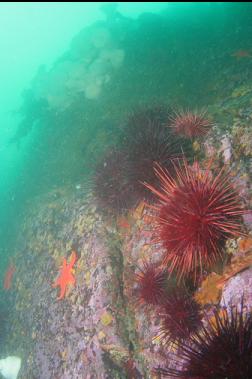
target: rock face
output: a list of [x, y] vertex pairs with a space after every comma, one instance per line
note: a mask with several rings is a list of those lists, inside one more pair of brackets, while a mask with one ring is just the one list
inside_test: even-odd
[[[142, 217], [145, 211], [143, 207], [140, 213], [138, 208], [131, 212], [130, 223], [115, 221], [100, 214], [91, 195], [86, 195], [80, 190], [70, 191], [71, 195], [66, 192], [57, 191], [52, 193], [31, 209], [25, 220], [19, 243], [19, 250], [16, 256], [17, 271], [13, 285], [13, 292], [15, 308], [10, 325], [10, 338], [6, 349], [21, 355], [23, 360], [20, 379], [38, 379], [127, 378], [156, 378], [153, 369], [166, 363], [167, 349], [160, 344], [158, 336], [159, 318], [153, 309], [143, 309], [137, 305], [134, 282], [135, 272], [147, 257], [156, 262], [160, 259], [161, 249], [158, 245], [153, 255], [153, 248], [149, 246], [150, 233], [143, 224]], [[76, 279], [76, 285], [67, 289], [66, 296], [61, 300], [57, 300], [59, 288], [55, 289], [52, 285], [57, 277], [64, 257], [69, 259], [72, 250], [76, 250], [78, 257], [73, 273]]]
[[[132, 325], [135, 323], [134, 316], [131, 312], [124, 289], [124, 257], [122, 249], [122, 240], [115, 226], [109, 223], [99, 215], [91, 197], [84, 199], [84, 194], [79, 192], [70, 198], [66, 195], [52, 195], [52, 200], [47, 200], [31, 211], [25, 222], [16, 262], [18, 266], [14, 287], [16, 310], [13, 315], [10, 343], [7, 350], [16, 351], [24, 357], [21, 378], [60, 379], [75, 378], [125, 378], [134, 373], [135, 377], [145, 377], [144, 357], [135, 352], [139, 343]], [[59, 289], [53, 289], [52, 284], [57, 276], [64, 257], [69, 257], [72, 248], [78, 253], [78, 259], [74, 267], [74, 274], [76, 278], [76, 285], [68, 289], [64, 299], [57, 300]]]
[[[152, 248], [148, 245], [149, 237], [148, 231], [143, 230], [142, 215], [138, 210], [132, 213], [130, 224], [112, 221], [98, 212], [93, 197], [76, 190], [69, 193], [58, 191], [52, 193], [33, 208], [25, 219], [19, 242], [19, 250], [16, 256], [17, 271], [13, 285], [13, 292], [15, 308], [10, 325], [10, 338], [6, 347], [7, 351], [12, 351], [23, 357], [23, 363], [20, 378], [56, 379], [111, 378], [155, 378], [152, 369], [166, 362], [167, 354], [157, 338], [159, 319], [150, 309], [147, 311], [137, 307], [134, 283], [134, 274], [137, 266], [141, 265], [144, 259], [152, 255]], [[64, 257], [69, 259], [72, 250], [76, 250], [78, 257], [73, 273], [76, 279], [76, 285], [67, 289], [66, 296], [61, 300], [57, 300], [59, 288], [55, 289], [52, 285], [57, 277]], [[152, 260], [159, 261], [161, 250], [157, 249], [158, 253], [153, 256]]]
[[[13, 263], [16, 268], [12, 290], [13, 303], [15, 308], [9, 324], [8, 340], [6, 346], [6, 354], [14, 354], [21, 357], [23, 362], [19, 379], [65, 379], [156, 378], [153, 369], [157, 367], [176, 364], [173, 350], [169, 353], [158, 337], [160, 321], [159, 312], [155, 309], [143, 309], [137, 305], [134, 278], [135, 273], [145, 260], [159, 262], [162, 254], [162, 247], [149, 244], [152, 234], [151, 217], [147, 214], [143, 204], [131, 211], [127, 217], [113, 217], [103, 214], [97, 205], [89, 189], [80, 185], [55, 190], [44, 197], [39, 197], [26, 213], [26, 217], [20, 227], [20, 235]], [[245, 305], [252, 306], [251, 279], [251, 267], [237, 273], [227, 281], [224, 287], [220, 304], [228, 306], [238, 304], [243, 293]], [[64, 257], [69, 262], [73, 250], [78, 254], [73, 273], [76, 279], [76, 286], [68, 288], [65, 297], [58, 301], [59, 288], [53, 288], [53, 284], [58, 276]], [[249, 204], [249, 177], [245, 169], [241, 180], [234, 160], [233, 169], [233, 178], [238, 182], [242, 197]], [[230, 254], [234, 255], [238, 244], [230, 242]], [[218, 156], [224, 152], [221, 145], [215, 149]], [[252, 230], [249, 222], [245, 222], [248, 232]]]
[[224, 288], [220, 305], [230, 307], [240, 304], [241, 298], [243, 296], [244, 303], [247, 307], [252, 309], [252, 269], [251, 267], [230, 279]]
[[[156, 378], [152, 368], [166, 365], [168, 360], [170, 367], [174, 362], [174, 352], [168, 353], [158, 337], [160, 320], [157, 310], [140, 308], [136, 301], [134, 279], [135, 272], [143, 263], [145, 259], [156, 262], [160, 261], [162, 250], [161, 246], [150, 246], [151, 228], [144, 206], [139, 206], [128, 215], [127, 219], [109, 217], [100, 212], [91, 193], [79, 186], [68, 189], [54, 191], [43, 198], [39, 198], [26, 214], [21, 230], [14, 261], [16, 271], [12, 288], [13, 301], [15, 308], [10, 321], [9, 339], [5, 351], [21, 357], [23, 362], [19, 379], [65, 379]], [[238, 304], [243, 292], [245, 303], [251, 305], [251, 269], [247, 269], [230, 279], [225, 285], [220, 305]], [[53, 284], [58, 276], [64, 257], [69, 262], [73, 249], [78, 255], [72, 274], [76, 277], [76, 286], [68, 288], [65, 297], [58, 301], [59, 288], [53, 288]]]
[[[19, 379], [65, 379], [156, 378], [152, 368], [164, 366], [169, 362], [170, 367], [176, 363], [173, 352], [168, 353], [158, 337], [160, 320], [158, 312], [154, 309], [141, 309], [137, 304], [135, 295], [134, 274], [146, 259], [156, 262], [160, 261], [162, 250], [161, 246], [149, 246], [152, 228], [143, 204], [131, 211], [127, 218], [105, 216], [98, 207], [90, 191], [80, 185], [69, 188], [57, 189], [43, 197], [39, 197], [26, 212], [26, 217], [20, 227], [20, 235], [13, 263], [16, 268], [12, 290], [14, 309], [9, 325], [9, 339], [6, 345], [6, 354], [14, 354], [21, 357], [23, 362]], [[228, 306], [238, 304], [243, 293], [245, 305], [252, 306], [251, 279], [251, 267], [239, 272], [226, 282], [220, 304]], [[63, 259], [69, 260], [73, 250], [78, 254], [73, 274], [76, 279], [76, 286], [68, 288], [66, 295], [61, 301], [57, 299], [59, 289], [52, 286], [59, 274]], [[232, 167], [234, 180], [239, 184], [240, 193], [246, 204], [249, 204], [249, 177], [245, 163], [237, 163], [232, 155], [233, 163]], [[216, 146], [216, 156], [222, 157], [227, 164], [223, 155], [223, 146]], [[252, 230], [248, 214], [245, 222], [248, 232]], [[236, 248], [231, 242], [229, 252], [234, 256]], [[243, 172], [243, 176], [237, 174], [239, 168]]]
[[[225, 71], [216, 68], [216, 61], [221, 68], [226, 59], [221, 44], [213, 56], [212, 48], [188, 43], [188, 52], [193, 45], [197, 62], [185, 59], [186, 54], [181, 49], [184, 36], [191, 36], [190, 24], [182, 34], [182, 44], [178, 42], [181, 34], [172, 32], [169, 16], [156, 16], [147, 14], [134, 21], [120, 18], [114, 25], [104, 21], [82, 31], [73, 41], [69, 51], [47, 72], [42, 66], [33, 82], [31, 92], [27, 92], [24, 119], [14, 140], [19, 141], [30, 132], [34, 123], [38, 129], [37, 148], [25, 171], [30, 173], [29, 179], [18, 183], [18, 193], [29, 192], [29, 187], [43, 187], [46, 191], [57, 183], [74, 183], [80, 179], [80, 185], [67, 189], [58, 189], [36, 200], [35, 205], [25, 210], [25, 217], [20, 226], [20, 234], [13, 257], [16, 270], [10, 295], [14, 308], [10, 320], [5, 354], [15, 354], [23, 359], [19, 379], [118, 379], [156, 378], [152, 368], [173, 363], [157, 337], [160, 319], [155, 311], [140, 309], [135, 300], [134, 274], [145, 258], [158, 261], [163, 250], [158, 246], [151, 248], [148, 244], [151, 233], [143, 229], [142, 212], [134, 209], [130, 222], [120, 222], [102, 214], [89, 191], [82, 188], [83, 164], [89, 169], [105, 147], [116, 143], [121, 126], [125, 121], [125, 114], [140, 106], [158, 101], [182, 104], [186, 98], [192, 107], [209, 104], [211, 115], [217, 122], [204, 145], [206, 157], [219, 167], [220, 162], [231, 168], [233, 178], [247, 207], [251, 206], [251, 118], [252, 70], [245, 70], [234, 59]], [[220, 305], [237, 305], [243, 293], [246, 305], [252, 306], [252, 269], [248, 268], [226, 281]], [[73, 249], [78, 257], [73, 273], [77, 285], [68, 288], [66, 295], [62, 300], [57, 300], [59, 289], [52, 286], [59, 273], [63, 258], [69, 259]], [[206, 92], [206, 68], [197, 64], [200, 55], [206, 56], [212, 69], [209, 73], [211, 87]], [[243, 219], [249, 233], [252, 229], [252, 214], [247, 212]], [[170, 46], [175, 51], [170, 58]], [[235, 30], [231, 21], [229, 30]], [[154, 33], [150, 33], [154, 25]]]

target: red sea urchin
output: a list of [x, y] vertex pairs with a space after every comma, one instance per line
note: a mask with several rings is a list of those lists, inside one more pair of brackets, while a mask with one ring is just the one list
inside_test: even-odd
[[170, 118], [170, 127], [178, 134], [192, 139], [196, 137], [201, 137], [206, 135], [209, 131], [212, 126], [211, 122], [206, 116], [206, 111], [195, 112], [189, 111], [185, 111], [181, 111], [173, 113], [175, 114]]
[[160, 337], [168, 344], [172, 342], [178, 342], [188, 338], [201, 326], [201, 322], [200, 305], [194, 300], [192, 296], [188, 294], [184, 289], [176, 289], [176, 290], [168, 296], [165, 303], [161, 314], [161, 318]]
[[218, 174], [214, 174], [209, 170], [201, 170], [196, 162], [191, 168], [185, 160], [182, 164], [175, 165], [176, 175], [173, 179], [167, 171], [157, 165], [156, 174], [160, 181], [161, 189], [156, 189], [152, 185], [144, 184], [156, 195], [158, 202], [155, 207], [157, 211], [155, 219], [157, 238], [165, 247], [164, 264], [168, 264], [170, 272], [176, 271], [180, 278], [194, 273], [195, 277], [198, 270], [207, 269], [223, 255], [225, 240], [229, 237], [241, 235], [241, 216], [244, 212], [238, 195], [231, 183], [228, 173], [222, 169]]
[[136, 275], [137, 291], [138, 303], [141, 305], [158, 305], [165, 301], [166, 290], [168, 278], [168, 274], [166, 270], [162, 268], [158, 267], [154, 264], [145, 262], [140, 270]]
[[251, 312], [245, 311], [242, 303], [240, 312], [236, 306], [229, 313], [225, 310], [220, 313], [216, 308], [213, 319], [207, 321], [207, 325], [202, 327], [187, 340], [182, 341], [179, 346], [179, 357], [175, 358], [177, 362], [175, 368], [156, 369], [163, 377], [185, 379], [251, 379], [252, 375], [252, 316]]

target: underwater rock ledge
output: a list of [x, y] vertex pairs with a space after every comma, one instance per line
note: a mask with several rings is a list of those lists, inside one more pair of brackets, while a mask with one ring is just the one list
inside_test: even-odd
[[[8, 349], [15, 351], [24, 358], [20, 378], [38, 378], [42, 379], [59, 378], [100, 378], [126, 378], [129, 362], [134, 360], [134, 369], [139, 377], [146, 377], [144, 366], [144, 356], [135, 358], [129, 346], [138, 346], [139, 342], [133, 331], [134, 316], [127, 308], [128, 301], [125, 297], [123, 285], [123, 273], [124, 267], [121, 238], [115, 227], [99, 215], [91, 195], [84, 200], [79, 191], [77, 196], [73, 195], [69, 198], [61, 194], [56, 200], [53, 196], [35, 207], [26, 218], [20, 238], [16, 261], [18, 265], [12, 296], [14, 297], [16, 310], [13, 316]], [[76, 250], [78, 258], [73, 271], [76, 278], [76, 286], [67, 289], [66, 296], [61, 300], [57, 300], [59, 290], [52, 287], [64, 257], [69, 257], [72, 249]], [[22, 259], [25, 254], [26, 260]]]

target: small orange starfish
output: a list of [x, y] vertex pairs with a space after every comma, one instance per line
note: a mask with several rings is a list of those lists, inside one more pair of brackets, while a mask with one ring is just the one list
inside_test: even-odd
[[66, 289], [69, 284], [73, 284], [74, 285], [76, 281], [74, 276], [73, 273], [73, 267], [77, 259], [77, 255], [75, 251], [72, 251], [70, 263], [68, 264], [67, 265], [67, 261], [64, 257], [60, 273], [58, 277], [52, 286], [54, 288], [58, 286], [60, 287], [60, 294], [58, 298], [56, 299], [60, 300], [64, 298], [66, 291]]

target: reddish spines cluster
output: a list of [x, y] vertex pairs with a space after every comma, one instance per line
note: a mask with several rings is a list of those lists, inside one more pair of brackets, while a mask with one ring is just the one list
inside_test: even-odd
[[165, 249], [164, 264], [168, 265], [170, 272], [176, 271], [180, 278], [199, 271], [212, 265], [222, 256], [224, 244], [227, 238], [241, 235], [241, 216], [244, 212], [237, 193], [230, 181], [229, 174], [222, 170], [214, 176], [210, 170], [201, 170], [197, 163], [190, 167], [185, 160], [183, 164], [179, 163], [175, 168], [176, 174], [173, 179], [167, 171], [157, 165], [155, 170], [160, 182], [160, 189], [155, 188], [151, 185], [145, 184], [154, 194], [158, 201], [156, 205], [157, 214], [155, 220], [158, 240], [162, 243]]
[[[252, 367], [252, 313], [243, 309], [242, 302], [239, 307], [241, 310], [236, 307], [232, 308], [230, 312], [226, 311], [219, 312], [216, 307], [213, 319], [208, 320], [205, 326], [203, 326], [195, 333], [191, 335], [189, 339], [180, 342], [179, 347], [179, 356], [175, 359], [178, 360], [176, 368], [166, 368], [156, 370], [164, 377], [186, 379], [227, 379], [251, 379]], [[181, 369], [181, 361], [183, 363]]]
[[115, 214], [124, 212], [135, 206], [139, 201], [146, 200], [152, 201], [152, 193], [145, 188], [141, 183], [148, 182], [157, 185], [158, 181], [153, 169], [154, 162], [157, 162], [167, 169], [172, 175], [174, 171], [172, 161], [178, 158], [182, 158], [183, 154], [190, 160], [193, 155], [192, 142], [188, 139], [180, 135], [173, 132], [171, 128], [166, 128], [166, 123], [170, 116], [169, 110], [163, 107], [155, 107], [153, 108], [145, 108], [132, 114], [122, 129], [122, 134], [118, 142], [117, 147], [112, 147], [106, 154], [101, 162], [97, 165], [94, 177], [94, 193], [97, 200], [102, 209], [106, 209]]
[[201, 325], [201, 319], [200, 308], [199, 304], [195, 301], [191, 295], [187, 293], [185, 289], [176, 289], [173, 293], [168, 296], [165, 303], [161, 313], [161, 319], [160, 336], [163, 341], [168, 344], [172, 342], [179, 342], [190, 337]]
[[137, 291], [138, 303], [141, 305], [158, 305], [164, 302], [165, 300], [168, 274], [166, 270], [151, 263], [144, 262], [143, 267], [139, 269], [139, 271], [136, 275]]
[[196, 137], [203, 137], [208, 133], [212, 126], [212, 122], [208, 119], [206, 115], [206, 111], [194, 111], [194, 112], [187, 110], [182, 110], [174, 113], [170, 118], [170, 123], [169, 125], [173, 130], [176, 133], [192, 139]]
[[123, 147], [127, 157], [128, 167], [128, 172], [124, 172], [126, 178], [128, 183], [132, 188], [137, 200], [152, 200], [152, 193], [145, 188], [141, 183], [148, 182], [154, 185], [157, 184], [157, 178], [154, 172], [153, 167], [154, 163], [157, 162], [167, 169], [171, 174], [175, 171], [172, 162], [174, 159], [181, 158], [183, 154], [190, 160], [193, 154], [191, 141], [175, 133], [170, 129], [166, 127], [166, 122], [170, 114], [168, 110], [162, 107], [157, 108], [149, 108], [134, 112], [128, 121], [123, 132]]

